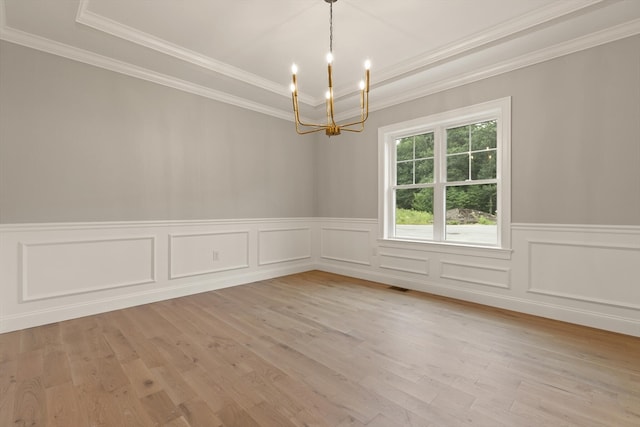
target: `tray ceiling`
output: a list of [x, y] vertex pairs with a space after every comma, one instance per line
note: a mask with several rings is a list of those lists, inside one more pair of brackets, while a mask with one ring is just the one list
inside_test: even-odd
[[[0, 38], [10, 41], [285, 119], [292, 120], [289, 85], [291, 63], [297, 63], [302, 114], [313, 119], [323, 115], [326, 80], [325, 56], [329, 42], [329, 6], [324, 0], [234, 1], [202, 0], [71, 0], [49, 1], [27, 0], [0, 0]], [[336, 106], [343, 119], [357, 112], [357, 83], [362, 77], [364, 59], [372, 61], [371, 109], [375, 110], [431, 93], [529, 65], [600, 44], [640, 33], [640, 0], [339, 0], [334, 5], [334, 82], [338, 99]]]

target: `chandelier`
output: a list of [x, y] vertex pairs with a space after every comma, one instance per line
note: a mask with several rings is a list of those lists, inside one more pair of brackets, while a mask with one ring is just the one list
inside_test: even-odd
[[332, 136], [339, 135], [341, 131], [360, 132], [364, 131], [364, 123], [368, 117], [369, 103], [368, 99], [370, 75], [370, 60], [365, 61], [365, 79], [360, 82], [360, 119], [357, 121], [341, 124], [336, 123], [335, 119], [334, 102], [334, 94], [332, 74], [333, 52], [333, 4], [338, 0], [323, 0], [330, 5], [330, 9], [329, 52], [326, 57], [328, 64], [328, 89], [325, 95], [326, 101], [326, 113], [327, 119], [326, 124], [321, 124], [305, 123], [300, 120], [298, 102], [298, 92], [296, 75], [298, 70], [296, 64], [291, 65], [292, 77], [291, 89], [296, 128], [297, 134], [307, 134], [322, 131], [324, 130], [327, 136]]

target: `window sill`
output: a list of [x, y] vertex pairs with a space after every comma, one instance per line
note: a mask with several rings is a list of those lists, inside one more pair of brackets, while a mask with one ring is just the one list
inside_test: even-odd
[[472, 256], [499, 259], [510, 260], [512, 255], [512, 249], [508, 249], [488, 246], [478, 246], [466, 244], [461, 244], [446, 242], [415, 241], [411, 240], [388, 238], [377, 239], [379, 247], [407, 249], [443, 253]]

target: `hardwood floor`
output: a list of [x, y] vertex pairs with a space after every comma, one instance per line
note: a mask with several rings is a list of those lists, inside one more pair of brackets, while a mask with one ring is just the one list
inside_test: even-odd
[[418, 293], [393, 290], [386, 286], [321, 272], [310, 272], [0, 335], [0, 426], [207, 426], [386, 426], [640, 426], [640, 339]]

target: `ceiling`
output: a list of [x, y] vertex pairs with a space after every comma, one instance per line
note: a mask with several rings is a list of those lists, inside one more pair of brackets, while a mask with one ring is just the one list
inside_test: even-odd
[[[0, 0], [0, 38], [6, 40], [292, 121], [290, 90], [290, 65], [297, 63], [302, 115], [313, 120], [324, 115], [324, 95], [327, 77], [325, 58], [329, 45], [329, 5], [323, 0], [15, 0]], [[339, 0], [333, 5], [334, 39], [334, 80], [338, 120], [357, 115], [357, 84], [364, 75], [363, 62], [371, 59], [371, 110], [376, 110], [432, 93], [640, 33], [640, 0]]]

